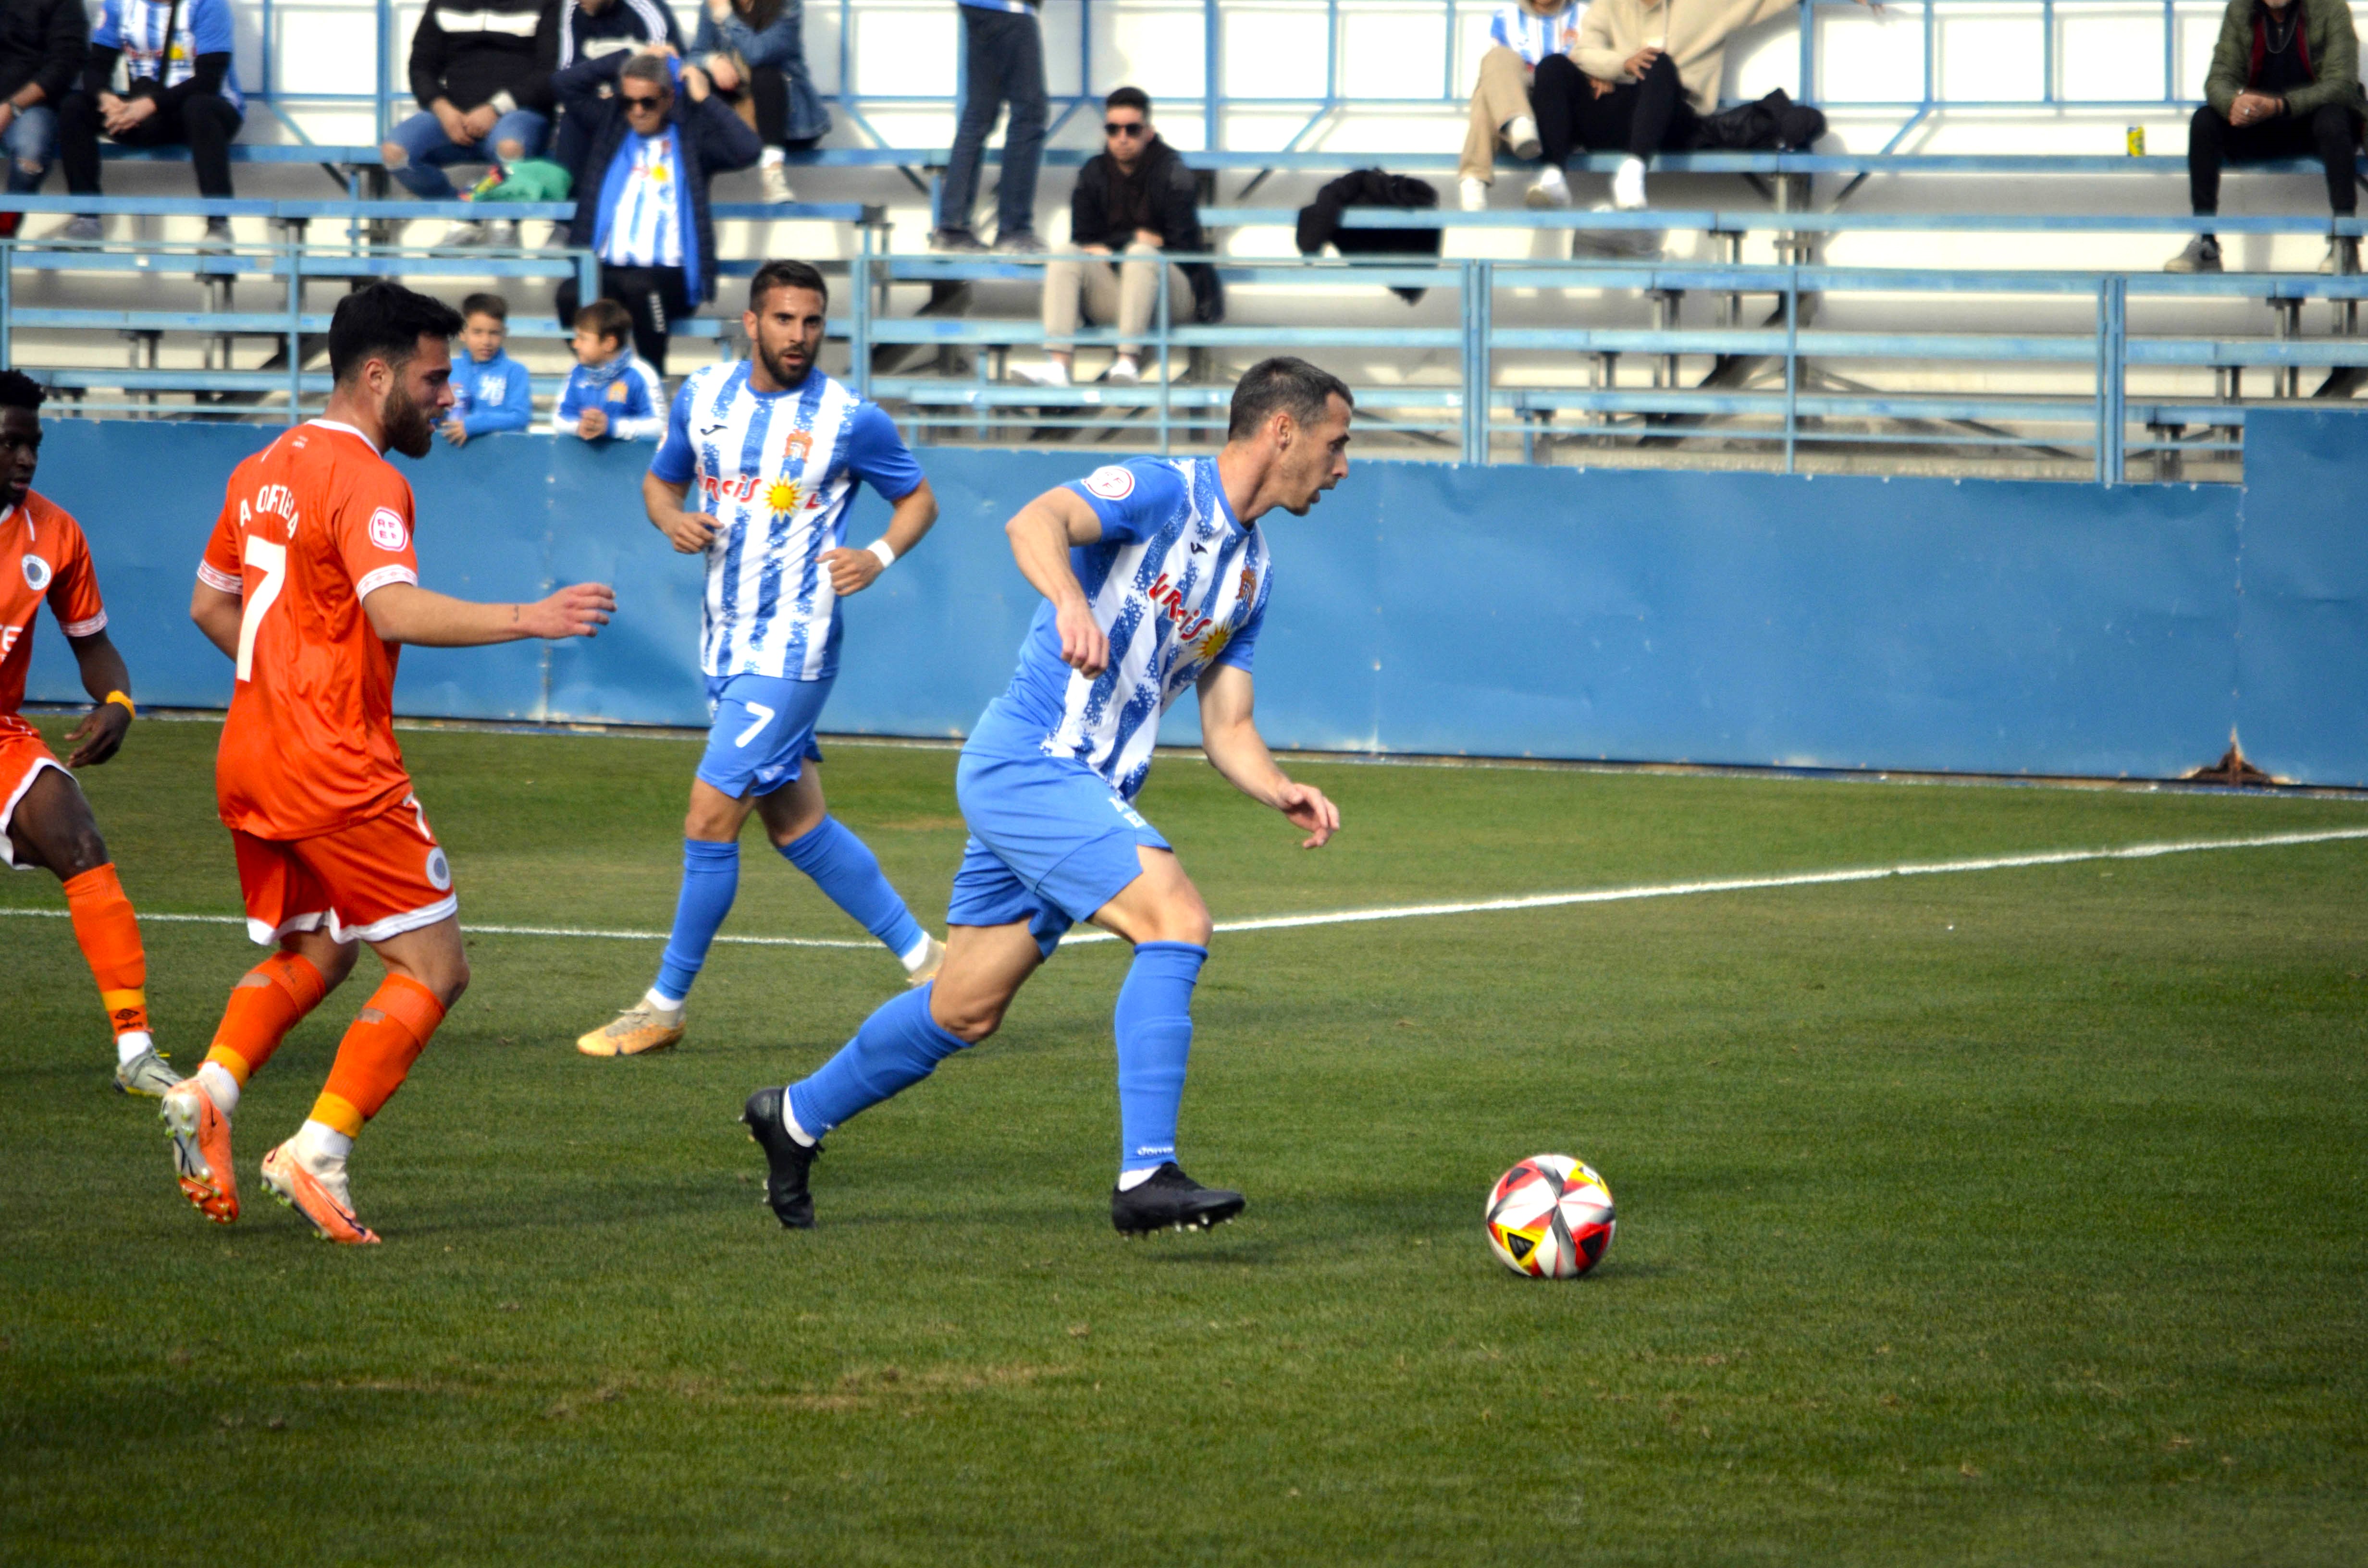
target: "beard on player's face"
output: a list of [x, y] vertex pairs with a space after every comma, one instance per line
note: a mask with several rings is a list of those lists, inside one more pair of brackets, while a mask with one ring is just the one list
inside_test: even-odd
[[414, 459], [425, 457], [431, 450], [435, 427], [433, 409], [416, 401], [409, 393], [406, 373], [399, 372], [388, 391], [381, 411], [385, 446]]
[[787, 386], [802, 381], [812, 367], [818, 344], [800, 334], [772, 345], [759, 344], [768, 374], [778, 382]]

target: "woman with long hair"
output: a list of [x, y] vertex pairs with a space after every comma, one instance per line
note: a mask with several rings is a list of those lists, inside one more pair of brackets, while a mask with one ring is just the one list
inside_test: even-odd
[[759, 169], [764, 199], [777, 203], [795, 199], [786, 177], [783, 149], [811, 146], [831, 129], [831, 116], [814, 85], [805, 59], [803, 34], [803, 0], [706, 0], [692, 46], [693, 60], [706, 71], [715, 88], [753, 127], [765, 143]]

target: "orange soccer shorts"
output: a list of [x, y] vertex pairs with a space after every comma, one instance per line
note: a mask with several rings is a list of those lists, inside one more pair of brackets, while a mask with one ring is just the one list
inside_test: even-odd
[[0, 715], [0, 866], [16, 866], [6, 834], [16, 809], [43, 768], [64, 770], [35, 728], [12, 715]]
[[414, 795], [407, 795], [398, 805], [374, 817], [325, 835], [299, 840], [271, 840], [232, 830], [250, 937], [268, 946], [288, 932], [324, 930], [336, 941], [380, 941], [439, 921], [458, 911], [448, 861]]

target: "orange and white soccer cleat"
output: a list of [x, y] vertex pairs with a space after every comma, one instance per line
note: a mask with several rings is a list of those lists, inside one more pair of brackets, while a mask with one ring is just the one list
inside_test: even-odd
[[229, 1122], [197, 1079], [178, 1081], [162, 1094], [160, 1116], [170, 1134], [180, 1187], [195, 1207], [215, 1223], [230, 1224], [238, 1218], [240, 1210], [232, 1159]]
[[575, 1045], [582, 1054], [599, 1057], [631, 1056], [666, 1050], [678, 1043], [684, 1036], [687, 1006], [668, 1010], [661, 1009], [645, 997], [601, 1028], [582, 1035]]
[[322, 1239], [344, 1244], [378, 1244], [381, 1238], [359, 1222], [353, 1212], [342, 1178], [323, 1179], [304, 1165], [288, 1143], [270, 1150], [262, 1162], [261, 1175], [266, 1187], [283, 1203], [309, 1220]]

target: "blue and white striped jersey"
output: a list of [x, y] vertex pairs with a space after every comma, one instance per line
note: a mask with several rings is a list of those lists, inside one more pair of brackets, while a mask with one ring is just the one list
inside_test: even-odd
[[1550, 54], [1567, 51], [1577, 39], [1581, 6], [1574, 0], [1551, 16], [1543, 16], [1518, 2], [1500, 6], [1492, 19], [1489, 35], [1493, 42], [1514, 50], [1532, 68]]
[[[192, 77], [198, 55], [210, 53], [235, 53], [230, 0], [191, 0], [180, 7], [171, 40], [163, 36], [175, 10], [169, 0], [105, 0], [100, 17], [89, 39], [93, 45], [120, 50], [128, 82], [152, 78], [169, 90]], [[221, 97], [235, 108], [244, 108], [233, 61], [225, 70]]]
[[626, 135], [615, 159], [621, 168], [621, 187], [611, 200], [605, 189], [595, 249], [601, 259], [620, 267], [681, 267], [684, 264], [684, 224], [681, 159], [677, 128], [671, 126], [656, 136]]
[[667, 483], [689, 485], [686, 506], [714, 517], [720, 526], [709, 547], [701, 643], [701, 670], [711, 677], [749, 674], [814, 681], [834, 676], [841, 627], [835, 593], [821, 557], [843, 544], [844, 517], [858, 482], [867, 482], [892, 503], [913, 493], [925, 477], [885, 412], [816, 369], [798, 385], [778, 393], [760, 393], [748, 387], [749, 361], [704, 366], [688, 377], [673, 402], [670, 423], [650, 470]]
[[989, 720], [1027, 724], [1043, 755], [1082, 759], [1126, 800], [1134, 798], [1148, 773], [1161, 714], [1210, 668], [1226, 665], [1248, 671], [1272, 584], [1265, 536], [1235, 520], [1212, 459], [1169, 460], [1142, 458], [1099, 469], [1067, 486], [1087, 500], [1103, 522], [1101, 540], [1072, 551], [1072, 564], [1110, 642], [1110, 663], [1099, 676], [1089, 678], [1062, 663], [1055, 614], [1049, 601], [1040, 607], [1023, 645], [1018, 672]]

